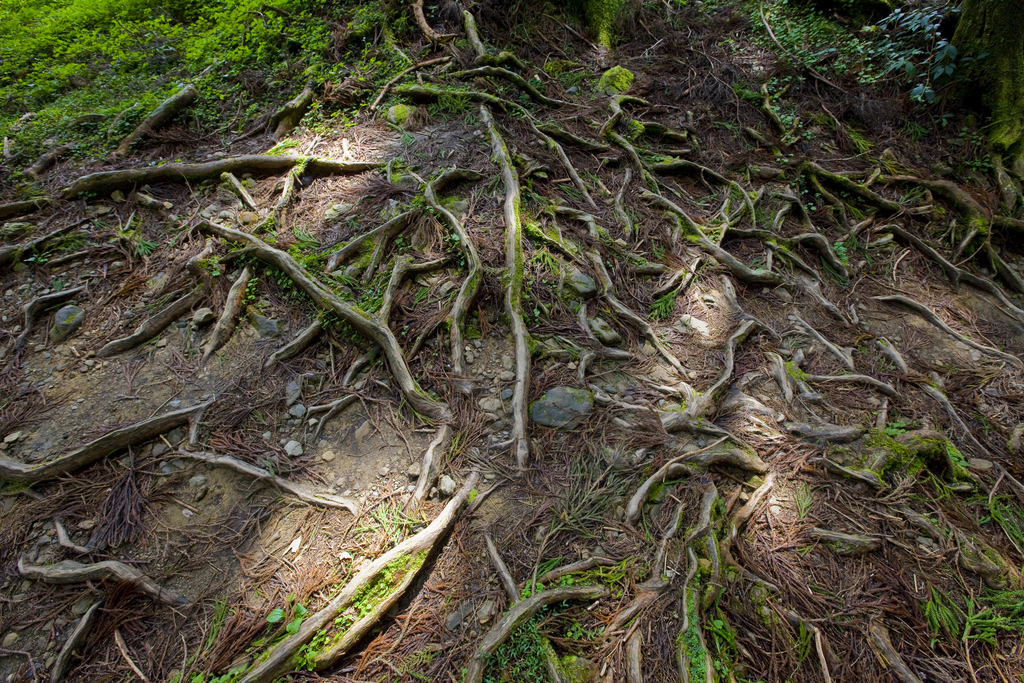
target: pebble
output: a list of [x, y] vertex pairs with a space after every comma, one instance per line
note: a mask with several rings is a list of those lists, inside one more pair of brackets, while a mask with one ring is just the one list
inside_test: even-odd
[[296, 418], [302, 418], [306, 413], [306, 407], [302, 404], [298, 403], [290, 407], [288, 413]]
[[18, 633], [12, 631], [5, 635], [0, 645], [1, 646], [6, 649], [12, 649], [16, 646], [18, 642], [20, 637]]
[[515, 373], [509, 370], [507, 370], [500, 373], [499, 378], [500, 381], [511, 381], [515, 379]]
[[285, 452], [289, 455], [295, 457], [303, 454], [303, 449], [302, 444], [295, 440], [290, 440], [285, 445]]
[[407, 471], [408, 476], [412, 479], [416, 479], [420, 477], [422, 471], [421, 468], [421, 464], [418, 462], [413, 462], [409, 467]]
[[174, 409], [175, 409], [179, 408], [182, 404], [182, 400], [174, 400], [169, 402], [169, 406]]
[[513, 370], [514, 362], [512, 357], [508, 355], [503, 355], [501, 358], [501, 364], [504, 370], [509, 371]]
[[189, 518], [193, 517], [195, 513], [194, 513], [190, 510], [186, 508], [182, 508], [182, 514], [185, 518]]
[[386, 477], [390, 472], [390, 468], [386, 466], [381, 466], [383, 467], [379, 468], [378, 473], [377, 473], [379, 477]]
[[328, 450], [321, 454], [322, 460], [326, 462], [331, 462], [337, 457], [333, 450]]
[[442, 475], [439, 481], [438, 486], [439, 491], [444, 497], [449, 497], [455, 493], [457, 489], [457, 484], [452, 478], [447, 475]]

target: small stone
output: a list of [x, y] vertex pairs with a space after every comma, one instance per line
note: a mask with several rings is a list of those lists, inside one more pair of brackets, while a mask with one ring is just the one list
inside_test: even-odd
[[20, 638], [19, 634], [13, 631], [6, 634], [0, 644], [3, 648], [8, 649], [13, 649], [17, 644]]
[[189, 481], [189, 487], [195, 489], [205, 486], [207, 483], [207, 477], [201, 474], [199, 474], [192, 477]]
[[369, 421], [365, 420], [354, 432], [354, 436], [357, 442], [361, 445], [365, 439], [369, 436], [372, 427]]
[[450, 497], [457, 491], [457, 484], [449, 475], [442, 475], [438, 483], [438, 489], [441, 495], [445, 497]]
[[569, 274], [566, 279], [566, 283], [575, 290], [578, 295], [585, 298], [593, 296], [597, 294], [598, 288], [593, 278], [578, 269], [574, 268]]
[[514, 391], [510, 388], [505, 388], [501, 393], [501, 400], [508, 400], [512, 398]]
[[79, 530], [87, 531], [93, 529], [96, 525], [96, 521], [92, 519], [88, 519], [80, 522], [77, 526]]
[[293, 380], [286, 385], [285, 391], [286, 405], [290, 407], [296, 402], [301, 395], [301, 387], [299, 383]]
[[17, 441], [21, 436], [23, 432], [17, 431], [7, 435], [4, 439], [4, 443], [10, 444]]
[[390, 468], [386, 466], [383, 466], [378, 469], [378, 473], [377, 473], [379, 477], [386, 477], [390, 472]]
[[459, 627], [467, 617], [473, 613], [474, 607], [472, 600], [466, 600], [459, 605], [452, 613], [447, 616], [445, 623], [447, 630], [453, 631]]
[[111, 193], [110, 197], [112, 201], [119, 204], [125, 202], [125, 193], [121, 190], [116, 190]]
[[410, 479], [418, 479], [421, 474], [421, 464], [418, 462], [414, 462], [408, 467], [407, 473]]
[[473, 364], [475, 360], [475, 355], [471, 352], [466, 352], [465, 355], [465, 360], [467, 364]]
[[328, 450], [321, 454], [321, 459], [325, 462], [330, 462], [334, 460], [337, 456], [333, 450]]
[[496, 413], [503, 409], [501, 399], [491, 396], [482, 398], [479, 403], [480, 409], [486, 412]]
[[566, 429], [574, 429], [582, 419], [593, 411], [593, 395], [588, 391], [570, 387], [555, 387], [547, 392], [531, 404], [529, 409], [530, 419], [538, 425]]
[[170, 401], [168, 405], [173, 409], [177, 409], [178, 408], [182, 405], [182, 401], [177, 399], [175, 400]]
[[574, 95], [579, 93], [579, 88], [576, 86], [570, 86], [566, 91], [567, 94]]
[[259, 314], [254, 313], [252, 317], [253, 319], [253, 324], [261, 338], [277, 338], [281, 336], [283, 332], [280, 321], [268, 318]]
[[205, 307], [197, 310], [192, 317], [192, 324], [194, 328], [198, 328], [213, 322], [217, 317], [214, 313], [211, 308], [205, 308]]
[[299, 456], [303, 454], [303, 448], [302, 444], [295, 440], [289, 440], [285, 446], [285, 452], [290, 456], [294, 457]]
[[288, 413], [295, 418], [300, 419], [304, 417], [307, 411], [306, 407], [302, 403], [298, 403], [291, 406], [289, 409]]
[[508, 371], [513, 370], [514, 365], [514, 361], [512, 357], [508, 355], [503, 355], [501, 358], [501, 363], [503, 370]]
[[515, 378], [515, 373], [510, 370], [504, 370], [499, 375], [499, 381], [513, 381]]
[[244, 211], [239, 213], [238, 218], [239, 222], [243, 225], [249, 225], [256, 222], [259, 218], [258, 214], [250, 211]]
[[84, 312], [80, 307], [73, 305], [67, 305], [58, 310], [54, 320], [53, 325], [50, 330], [50, 340], [54, 343], [59, 343], [66, 340], [79, 329], [84, 321]]
[[477, 612], [477, 616], [480, 623], [487, 623], [493, 617], [494, 613], [495, 604], [493, 599], [486, 599], [481, 607]]
[[353, 205], [345, 203], [338, 203], [329, 207], [324, 214], [324, 221], [329, 222], [348, 214], [354, 209]]
[[262, 433], [262, 437], [264, 441], [269, 441], [272, 437], [272, 432], [269, 431]]
[[185, 518], [189, 518], [193, 517], [195, 513], [193, 511], [186, 508], [183, 508], [181, 512], [182, 512], [182, 514]]
[[993, 467], [993, 463], [988, 460], [976, 458], [972, 458], [968, 460], [968, 467], [977, 471], [990, 471]]

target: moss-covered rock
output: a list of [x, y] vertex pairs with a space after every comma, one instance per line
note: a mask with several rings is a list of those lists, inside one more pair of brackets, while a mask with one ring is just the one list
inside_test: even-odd
[[416, 108], [410, 105], [404, 104], [397, 104], [390, 107], [387, 112], [386, 118], [391, 123], [400, 126], [404, 125], [405, 123]]
[[627, 91], [632, 87], [634, 80], [634, 75], [628, 70], [620, 66], [614, 66], [603, 74], [598, 83], [597, 89], [601, 92], [608, 95], [613, 95]]

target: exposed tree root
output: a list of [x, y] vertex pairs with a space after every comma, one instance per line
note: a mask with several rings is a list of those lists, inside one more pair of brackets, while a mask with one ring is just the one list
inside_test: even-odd
[[877, 619], [873, 619], [868, 624], [867, 631], [870, 641], [879, 657], [890, 667], [903, 683], [923, 683], [921, 679], [911, 670], [891, 642], [888, 629]]
[[614, 566], [618, 561], [607, 557], [597, 556], [591, 556], [589, 558], [553, 569], [536, 578], [536, 583], [543, 584], [548, 584], [562, 577], [570, 574], [584, 572], [599, 566]]
[[799, 422], [787, 422], [783, 425], [788, 432], [809, 440], [842, 443], [852, 442], [860, 438], [867, 430], [863, 427], [858, 425], [844, 426], [829, 424], [817, 424], [813, 425]]
[[578, 173], [562, 147], [554, 138], [546, 133], [536, 124], [531, 120], [528, 122], [534, 132], [545, 146], [551, 151], [556, 154], [566, 169], [573, 183], [583, 196], [591, 207], [597, 210], [597, 206], [590, 194], [589, 190]]
[[451, 78], [497, 77], [505, 79], [519, 88], [535, 101], [549, 107], [576, 106], [572, 103], [553, 99], [546, 96], [541, 93], [520, 75], [503, 68], [492, 66], [483, 66], [450, 74]]
[[97, 461], [120, 449], [143, 443], [177, 427], [185, 425], [197, 411], [204, 409], [214, 401], [177, 410], [140, 421], [126, 427], [114, 430], [83, 446], [69, 453], [42, 463], [28, 464], [4, 457], [0, 457], [0, 479], [11, 481], [29, 483], [44, 481], [76, 471]]
[[871, 536], [855, 535], [843, 533], [817, 527], [813, 527], [806, 532], [809, 537], [825, 544], [839, 555], [860, 555], [878, 550], [881, 546], [881, 539]]
[[446, 424], [439, 427], [434, 437], [424, 452], [420, 462], [420, 473], [412, 495], [412, 500], [418, 502], [423, 500], [428, 494], [440, 471], [439, 461], [447, 452], [451, 436], [451, 427]]
[[36, 253], [48, 242], [62, 235], [66, 234], [92, 220], [88, 218], [74, 222], [50, 232], [23, 245], [8, 245], [0, 246], [0, 268], [23, 259]]
[[294, 98], [281, 107], [271, 118], [268, 125], [274, 127], [273, 139], [278, 142], [292, 132], [298, 125], [312, 103], [314, 95], [313, 86], [309, 84]]
[[851, 373], [856, 371], [852, 355], [852, 349], [839, 347], [828, 340], [819, 332], [808, 323], [798, 316], [796, 316], [795, 322], [803, 329], [805, 333], [815, 341], [820, 344], [837, 358]]
[[486, 105], [480, 105], [481, 117], [490, 132], [493, 160], [501, 170], [505, 187], [504, 216], [506, 230], [505, 251], [506, 263], [505, 308], [512, 330], [515, 352], [515, 383], [512, 400], [513, 422], [511, 436], [518, 467], [524, 468], [529, 457], [530, 445], [527, 430], [527, 395], [530, 379], [531, 354], [529, 347], [529, 333], [523, 319], [522, 308], [522, 293], [524, 270], [519, 177], [503, 140]]
[[244, 299], [246, 295], [246, 288], [250, 279], [250, 272], [249, 267], [245, 266], [229, 290], [223, 311], [203, 350], [203, 354], [200, 361], [200, 367], [203, 367], [212, 355], [229, 340], [232, 333]]
[[330, 272], [336, 270], [338, 266], [359, 252], [367, 240], [379, 240], [388, 242], [407, 228], [411, 222], [420, 214], [417, 210], [411, 210], [400, 214], [374, 229], [364, 233], [353, 239], [336, 252], [332, 253], [328, 259], [325, 268], [325, 272]]
[[424, 13], [423, 4], [423, 0], [413, 0], [412, 7], [415, 19], [418, 26], [428, 40], [433, 43], [446, 43], [451, 41], [457, 37], [457, 34], [440, 34], [433, 30], [427, 22]]
[[10, 218], [14, 218], [29, 214], [50, 206], [54, 203], [52, 199], [46, 198], [34, 199], [0, 204], [0, 220], [5, 220]]
[[90, 564], [83, 564], [68, 559], [52, 565], [42, 566], [28, 565], [22, 557], [18, 563], [18, 570], [23, 577], [30, 580], [40, 580], [46, 583], [62, 585], [95, 581], [113, 580], [130, 583], [141, 592], [156, 600], [172, 606], [181, 606], [189, 604], [185, 598], [163, 588], [134, 568], [117, 561], [106, 561]]
[[358, 400], [358, 396], [354, 394], [338, 399], [328, 404], [308, 408], [307, 414], [312, 415], [327, 411], [325, 416], [320, 418], [314, 433], [314, 439], [318, 438], [325, 424], [334, 416]]
[[336, 495], [316, 492], [304, 483], [290, 481], [278, 476], [267, 470], [236, 459], [229, 456], [206, 452], [178, 449], [177, 455], [188, 458], [201, 461], [216, 467], [224, 467], [268, 483], [294, 496], [304, 502], [324, 507], [348, 509], [353, 515], [358, 515], [360, 511], [358, 505], [352, 500]]
[[607, 597], [610, 593], [605, 586], [574, 586], [549, 589], [520, 602], [513, 606], [505, 615], [483, 638], [475, 653], [467, 664], [464, 683], [478, 683], [482, 681], [487, 658], [520, 626], [544, 606], [564, 601], [591, 600]]
[[572, 145], [587, 152], [596, 153], [605, 153], [610, 152], [612, 148], [607, 145], [579, 137], [566, 131], [553, 123], [543, 122], [536, 124], [537, 129], [554, 139], [566, 144]]
[[104, 601], [101, 599], [94, 601], [68, 635], [54, 663], [50, 668], [49, 683], [60, 683], [71, 669], [73, 664], [72, 659], [75, 653], [86, 641], [99, 613], [98, 611]]
[[460, 378], [466, 377], [466, 370], [464, 347], [464, 335], [465, 321], [480, 289], [483, 279], [483, 267], [474, 243], [460, 220], [437, 200], [436, 193], [451, 183], [462, 181], [475, 181], [482, 178], [481, 174], [471, 171], [447, 171], [437, 178], [427, 184], [424, 190], [424, 197], [428, 205], [442, 216], [458, 237], [458, 246], [465, 260], [468, 271], [449, 313], [449, 331], [451, 342], [451, 361], [453, 374]]
[[410, 73], [426, 67], [448, 62], [451, 58], [447, 56], [443, 56], [423, 61], [406, 68], [384, 85], [374, 101], [367, 109], [372, 112], [376, 110], [393, 85]]
[[932, 311], [918, 302], [901, 295], [877, 296], [872, 299], [888, 303], [898, 304], [908, 308], [955, 339], [987, 355], [999, 358], [1018, 368], [1024, 368], [1024, 364], [1017, 357], [973, 341], [956, 332], [947, 325]]
[[44, 153], [30, 166], [25, 171], [26, 175], [38, 180], [42, 174], [54, 165], [60, 157], [64, 155], [70, 147], [66, 145], [60, 145]]
[[25, 318], [24, 328], [17, 338], [14, 348], [18, 352], [25, 347], [28, 338], [34, 330], [34, 323], [40, 313], [54, 306], [72, 299], [85, 290], [84, 286], [53, 293], [34, 299], [22, 307]]
[[900, 396], [896, 389], [889, 384], [868, 376], [856, 374], [831, 376], [811, 375], [803, 374], [802, 378], [809, 382], [844, 383], [849, 383], [860, 384], [873, 387], [890, 398], [899, 399]]
[[112, 156], [118, 157], [127, 155], [132, 145], [146, 136], [151, 135], [159, 128], [169, 121], [183, 109], [187, 108], [195, 100], [199, 93], [198, 89], [193, 84], [189, 84], [167, 99], [151, 113], [127, 136], [119, 144]]
[[247, 209], [254, 212], [258, 212], [259, 208], [249, 193], [246, 189], [233, 173], [229, 172], [223, 172], [220, 177], [222, 181], [227, 183], [232, 190], [239, 198]]
[[173, 162], [157, 166], [136, 169], [100, 172], [84, 176], [76, 181], [62, 193], [64, 199], [75, 199], [86, 193], [97, 195], [109, 194], [115, 190], [129, 190], [136, 185], [170, 182], [200, 181], [219, 178], [222, 173], [229, 172], [236, 174], [249, 173], [255, 176], [277, 175], [288, 171], [298, 164], [306, 162], [306, 174], [315, 177], [356, 174], [379, 168], [382, 164], [371, 162], [344, 162], [294, 156], [244, 155], [210, 162], [195, 164]]
[[[287, 637], [240, 678], [239, 683], [269, 683], [297, 667], [300, 650], [315, 639], [316, 650], [307, 648], [305, 658], [311, 661], [314, 669], [321, 670], [332, 665], [369, 631], [402, 595], [415, 578], [426, 557], [434, 551], [453, 525], [459, 510], [480, 477], [473, 471], [460, 490], [446, 505], [440, 514], [423, 530], [399, 544], [361, 569], [325, 607], [304, 620], [296, 633]], [[335, 620], [344, 613], [360, 593], [377, 582], [384, 570], [396, 562], [401, 563], [405, 570], [405, 574], [370, 611], [339, 633], [333, 633]]]
[[447, 405], [432, 398], [420, 389], [409, 369], [401, 348], [389, 327], [356, 306], [345, 301], [305, 273], [304, 269], [287, 253], [272, 247], [253, 235], [208, 222], [200, 223], [200, 229], [223, 238], [243, 243], [253, 248], [257, 258], [281, 270], [319, 306], [330, 310], [370, 339], [382, 349], [401, 391], [414, 410], [431, 418], [445, 419], [451, 414]]
[[317, 339], [324, 330], [323, 324], [320, 320], [316, 320], [305, 328], [292, 340], [271, 354], [264, 363], [264, 368], [268, 368], [280, 361], [288, 360], [296, 356]]

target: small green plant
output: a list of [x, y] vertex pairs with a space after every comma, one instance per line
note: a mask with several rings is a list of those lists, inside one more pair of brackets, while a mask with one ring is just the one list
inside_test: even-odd
[[650, 309], [650, 317], [657, 320], [665, 320], [669, 319], [674, 311], [677, 297], [677, 291], [675, 290], [655, 300]]
[[794, 496], [798, 514], [801, 519], [806, 518], [813, 504], [813, 498], [811, 488], [806, 482], [800, 482], [794, 490]]

